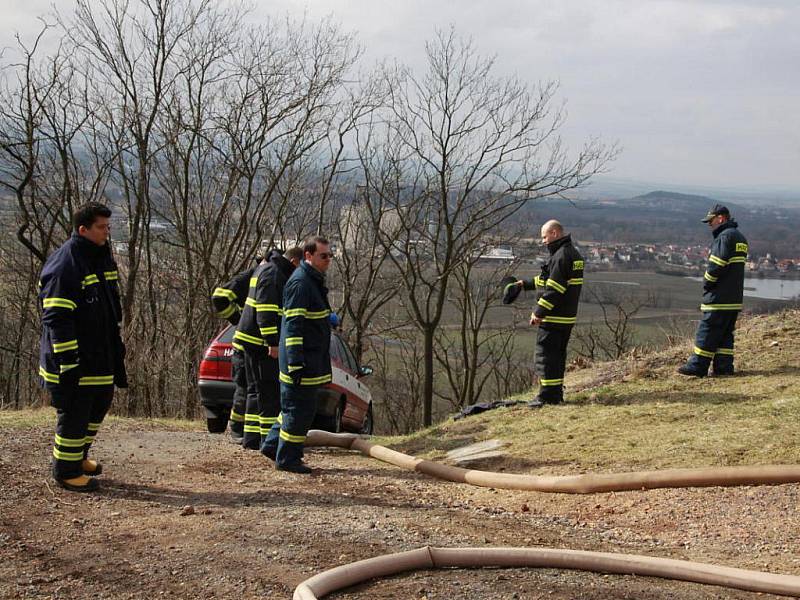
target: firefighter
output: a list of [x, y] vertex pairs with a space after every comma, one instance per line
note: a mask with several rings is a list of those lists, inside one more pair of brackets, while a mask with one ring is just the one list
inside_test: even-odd
[[678, 369], [679, 373], [686, 376], [703, 377], [707, 375], [711, 365], [715, 376], [725, 376], [734, 374], [734, 331], [737, 318], [743, 304], [744, 270], [748, 252], [748, 241], [738, 229], [738, 224], [731, 217], [728, 207], [716, 204], [708, 212], [703, 220], [712, 230], [713, 238], [707, 267], [704, 274], [703, 301], [700, 307], [703, 316], [698, 326], [692, 355], [686, 363]]
[[[248, 294], [250, 281], [254, 271], [255, 267], [237, 274], [229, 281], [215, 288], [211, 299], [217, 316], [227, 320], [234, 328], [238, 324]], [[235, 340], [231, 342], [234, 349], [231, 359], [232, 369], [232, 377], [235, 387], [232, 407], [230, 413], [230, 432], [232, 440], [236, 443], [242, 443], [246, 400], [246, 379], [244, 361], [244, 347]]]
[[120, 333], [122, 315], [118, 286], [119, 274], [109, 246], [111, 209], [99, 203], [89, 203], [78, 208], [73, 215], [74, 232], [70, 239], [52, 254], [45, 263], [41, 273], [39, 299], [43, 310], [39, 374], [57, 412], [52, 468], [53, 477], [58, 485], [70, 491], [85, 492], [99, 489], [98, 481], [92, 477], [102, 474], [102, 465], [89, 457], [89, 451], [113, 399], [114, 386], [124, 388], [128, 385], [124, 363], [125, 349]]
[[331, 263], [332, 255], [329, 242], [326, 238], [318, 236], [308, 240], [304, 246], [304, 260], [288, 281], [284, 293], [284, 317], [282, 321], [279, 352], [281, 412], [277, 423], [273, 426], [261, 448], [262, 454], [276, 461], [276, 469], [307, 475], [313, 471], [303, 462], [304, 441], [316, 413], [318, 388], [332, 380], [330, 354], [331, 326], [329, 316], [331, 312], [325, 284], [325, 275]]
[[545, 404], [560, 404], [563, 400], [563, 385], [568, 344], [573, 327], [576, 322], [579, 299], [583, 282], [584, 260], [572, 243], [571, 236], [565, 233], [563, 227], [558, 221], [550, 220], [541, 227], [541, 242], [547, 246], [550, 256], [548, 262], [542, 266], [541, 274], [530, 281], [517, 280], [517, 285], [528, 290], [537, 290], [537, 304], [530, 318], [530, 324], [538, 327], [536, 346], [535, 371], [539, 378], [540, 387], [537, 396], [527, 405], [535, 409]]
[[250, 277], [247, 297], [233, 342], [243, 348], [247, 391], [242, 444], [245, 449], [259, 450], [262, 440], [275, 422], [280, 410], [280, 391], [278, 377], [278, 352], [279, 330], [281, 320], [284, 285], [303, 256], [300, 248], [293, 248], [283, 254], [276, 250], [271, 250]]

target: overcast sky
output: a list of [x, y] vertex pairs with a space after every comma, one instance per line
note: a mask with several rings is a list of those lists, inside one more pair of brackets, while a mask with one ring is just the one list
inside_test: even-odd
[[[481, 53], [496, 55], [498, 72], [513, 74], [532, 82], [553, 79], [560, 81], [560, 98], [567, 101], [568, 119], [562, 135], [573, 148], [592, 135], [619, 142], [623, 150], [611, 173], [616, 178], [679, 185], [734, 187], [780, 186], [800, 191], [800, 0], [727, 1], [699, 0], [323, 0], [254, 0], [255, 16], [307, 13], [313, 19], [332, 15], [346, 29], [356, 32], [370, 62], [384, 57], [397, 58], [416, 68], [422, 68], [424, 42], [438, 29], [454, 25], [459, 33], [473, 37]], [[14, 30], [30, 37], [38, 28], [35, 16], [49, 12], [50, 0], [0, 0], [3, 27], [0, 31], [0, 48], [12, 44]], [[66, 10], [72, 0], [58, 0], [59, 9]]]

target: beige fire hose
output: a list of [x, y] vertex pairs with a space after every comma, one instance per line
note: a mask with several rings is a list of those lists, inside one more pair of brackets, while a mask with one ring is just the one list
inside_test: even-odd
[[774, 465], [692, 468], [634, 472], [615, 474], [589, 474], [573, 476], [542, 476], [499, 473], [462, 468], [413, 457], [370, 442], [354, 434], [338, 434], [317, 430], [311, 430], [305, 443], [310, 446], [330, 446], [359, 451], [363, 454], [408, 470], [415, 471], [441, 479], [484, 487], [556, 493], [586, 494], [591, 493], [663, 488], [700, 487], [750, 485], [769, 485], [800, 482], [800, 465]]
[[606, 573], [647, 576], [713, 585], [756, 592], [800, 597], [800, 577], [767, 573], [687, 561], [632, 555], [597, 552], [540, 548], [443, 548], [425, 547], [419, 549], [376, 557], [337, 567], [316, 575], [301, 583], [294, 591], [293, 600], [316, 600], [336, 591], [371, 579], [419, 569], [454, 567], [470, 568], [477, 567], [527, 567], [568, 569]]

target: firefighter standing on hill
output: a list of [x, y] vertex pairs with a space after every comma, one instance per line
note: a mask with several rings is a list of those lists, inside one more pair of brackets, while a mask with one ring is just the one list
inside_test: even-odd
[[563, 400], [563, 386], [568, 342], [577, 318], [577, 312], [583, 281], [584, 260], [572, 243], [571, 236], [565, 233], [559, 221], [550, 220], [541, 227], [541, 242], [546, 245], [550, 254], [549, 260], [542, 268], [541, 275], [530, 281], [517, 280], [517, 285], [529, 290], [536, 289], [538, 293], [537, 305], [531, 316], [530, 324], [538, 327], [535, 366], [540, 385], [538, 394], [527, 406], [537, 408], [545, 404], [560, 404]]
[[233, 340], [244, 352], [247, 393], [242, 446], [247, 449], [259, 450], [262, 440], [275, 422], [280, 411], [280, 391], [278, 375], [278, 346], [283, 300], [284, 286], [302, 257], [301, 248], [293, 248], [282, 255], [278, 250], [272, 250], [255, 270], [250, 278], [248, 295]]
[[[236, 275], [229, 281], [215, 288], [212, 294], [212, 303], [218, 317], [225, 319], [234, 327], [238, 325], [247, 297], [251, 278], [255, 269], [254, 267]], [[244, 361], [244, 347], [234, 340], [232, 344], [234, 350], [231, 358], [232, 372], [232, 377], [235, 387], [232, 407], [230, 413], [230, 431], [233, 442], [242, 443], [246, 403], [247, 386]]]
[[734, 331], [737, 318], [743, 306], [744, 270], [748, 252], [748, 241], [738, 229], [738, 225], [731, 217], [727, 207], [717, 204], [711, 208], [702, 222], [707, 223], [712, 230], [714, 239], [711, 247], [708, 264], [704, 277], [703, 303], [699, 306], [704, 315], [698, 325], [693, 353], [685, 365], [677, 369], [680, 374], [698, 377], [706, 376], [713, 362], [713, 375], [718, 376], [732, 375], [734, 371]]
[[99, 489], [99, 483], [90, 477], [102, 474], [102, 464], [88, 458], [89, 450], [112, 401], [115, 386], [123, 388], [128, 386], [124, 362], [125, 348], [120, 335], [122, 316], [118, 286], [118, 272], [109, 243], [111, 210], [102, 204], [90, 203], [80, 207], [73, 215], [74, 235], [48, 258], [41, 273], [39, 298], [43, 309], [39, 375], [51, 395], [51, 404], [58, 410], [53, 453], [53, 477], [60, 486], [68, 490], [84, 492]]
[[316, 412], [318, 388], [332, 380], [330, 353], [331, 324], [329, 318], [331, 312], [325, 285], [325, 275], [331, 263], [332, 256], [328, 239], [317, 236], [307, 241], [304, 246], [304, 260], [288, 281], [284, 293], [284, 316], [281, 327], [279, 362], [280, 372], [281, 413], [278, 421], [272, 428], [261, 449], [262, 454], [275, 460], [277, 469], [307, 475], [312, 471], [303, 461], [304, 442]]

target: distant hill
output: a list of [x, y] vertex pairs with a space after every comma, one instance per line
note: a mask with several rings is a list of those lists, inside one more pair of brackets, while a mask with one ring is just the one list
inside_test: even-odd
[[552, 218], [561, 221], [579, 239], [605, 242], [703, 244], [710, 242], [709, 230], [701, 222], [708, 209], [716, 203], [721, 203], [728, 207], [750, 241], [752, 252], [760, 254], [770, 252], [779, 256], [788, 257], [797, 254], [800, 240], [796, 232], [800, 229], [800, 208], [762, 207], [733, 203], [709, 196], [686, 194], [663, 190], [658, 190], [628, 198], [575, 200], [551, 199], [531, 203], [520, 215], [521, 222], [527, 226]]

